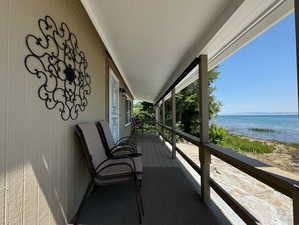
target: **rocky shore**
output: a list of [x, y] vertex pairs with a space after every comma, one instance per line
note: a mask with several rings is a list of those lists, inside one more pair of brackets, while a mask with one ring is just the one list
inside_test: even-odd
[[299, 149], [290, 145], [282, 143], [275, 141], [264, 140], [253, 138], [246, 137], [242, 136], [241, 138], [243, 138], [252, 141], [257, 141], [273, 146], [274, 149], [272, 153], [262, 153], [264, 154], [256, 153], [245, 153], [247, 152], [241, 153], [246, 155], [249, 157], [254, 158], [265, 163], [293, 173], [299, 174]]
[[[211, 171], [211, 177], [229, 193], [243, 206], [255, 216], [262, 224], [273, 225], [289, 225], [293, 224], [292, 205], [292, 200], [284, 195], [246, 174], [217, 158], [212, 156]], [[275, 150], [271, 153], [263, 154], [259, 155], [251, 153], [252, 154], [245, 154], [271, 165], [296, 173], [299, 171], [297, 165], [298, 161], [298, 151], [294, 148], [277, 143], [269, 142], [269, 144], [275, 145]], [[231, 221], [234, 224], [244, 224], [232, 210], [212, 191], [212, 198]], [[200, 164], [198, 157], [198, 148], [190, 143], [179, 143], [178, 147], [197, 163]]]

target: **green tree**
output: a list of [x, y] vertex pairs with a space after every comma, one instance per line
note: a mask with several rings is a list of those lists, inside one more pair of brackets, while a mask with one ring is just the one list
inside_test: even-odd
[[[199, 135], [199, 118], [198, 95], [198, 81], [195, 81], [187, 87], [182, 90], [176, 94], [176, 110], [177, 124], [179, 124], [179, 129], [187, 133], [197, 136]], [[220, 73], [217, 71], [217, 67], [216, 67], [208, 72], [208, 83], [209, 105], [209, 119], [214, 119], [220, 110], [221, 106], [221, 102], [219, 102], [213, 94], [216, 88], [213, 84], [218, 77]], [[154, 118], [154, 109], [153, 104], [145, 102], [134, 104], [134, 116], [137, 116], [143, 120], [148, 120]], [[167, 125], [171, 125], [171, 100], [165, 101], [166, 121]]]
[[140, 102], [136, 103], [134, 103], [133, 106], [133, 116], [135, 116], [139, 115], [142, 111], [142, 106]]
[[[177, 113], [177, 120], [182, 124], [181, 129], [185, 132], [197, 136], [199, 135], [199, 122], [198, 91], [198, 80], [182, 90], [176, 95]], [[216, 67], [208, 72], [208, 77], [209, 111], [209, 119], [214, 119], [221, 108], [221, 102], [219, 102], [213, 94], [216, 88], [213, 84], [218, 77], [220, 73], [217, 71], [217, 67]]]
[[140, 103], [135, 103], [133, 109], [134, 116], [146, 121], [149, 120], [153, 119], [154, 115], [154, 107], [152, 103], [144, 102], [138, 102]]

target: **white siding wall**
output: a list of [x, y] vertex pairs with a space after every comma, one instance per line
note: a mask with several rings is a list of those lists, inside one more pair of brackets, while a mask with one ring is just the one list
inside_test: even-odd
[[[81, 5], [79, 0], [1, 0], [0, 5], [0, 224], [19, 225], [33, 225], [64, 224], [75, 212], [86, 188], [88, 177], [87, 169], [73, 132], [74, 124], [84, 121], [93, 121], [105, 118], [105, 88], [106, 84], [105, 65], [105, 54], [104, 47]], [[28, 53], [25, 43], [25, 36], [29, 33], [39, 34], [37, 23], [38, 19], [48, 14], [53, 17], [57, 23], [65, 22], [78, 37], [80, 49], [85, 52], [89, 64], [88, 71], [91, 75], [91, 94], [88, 99], [88, 106], [86, 111], [80, 113], [77, 121], [63, 121], [57, 110], [47, 110], [43, 102], [38, 98], [37, 89], [40, 84], [40, 80], [28, 73], [24, 66], [24, 58]]]

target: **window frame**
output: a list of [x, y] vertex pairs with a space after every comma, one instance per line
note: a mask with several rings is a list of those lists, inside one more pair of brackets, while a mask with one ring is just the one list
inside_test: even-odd
[[125, 95], [125, 99], [126, 97], [125, 102], [125, 127], [127, 127], [131, 125], [132, 121], [132, 110], [133, 102], [132, 104], [133, 100], [127, 95]]

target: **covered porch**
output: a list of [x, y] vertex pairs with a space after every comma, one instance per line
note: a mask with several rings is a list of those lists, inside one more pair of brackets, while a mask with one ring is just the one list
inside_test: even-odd
[[[169, 1], [153, 0], [149, 1], [125, 0], [118, 1], [104, 0], [50, 0], [46, 1], [30, 0], [5, 0], [1, 2], [0, 37], [0, 75], [0, 224], [8, 225], [61, 225], [74, 224], [72, 220], [79, 209], [90, 178], [82, 152], [74, 135], [74, 128], [77, 124], [105, 120], [109, 122], [117, 138], [130, 135], [132, 123], [131, 119], [133, 98], [155, 104], [154, 133], [137, 134], [137, 144], [142, 147], [144, 172], [142, 192], [144, 200], [145, 214], [143, 224], [153, 225], [236, 224], [262, 224], [258, 219], [210, 176], [211, 157], [216, 157], [288, 197], [292, 200], [292, 224], [299, 225], [299, 178], [297, 174], [290, 174], [209, 142], [209, 114], [208, 71], [214, 68], [225, 59], [284, 17], [295, 11], [297, 23], [297, 43], [299, 43], [299, 8], [296, 0], [209, 0]], [[78, 219], [78, 224], [109, 224], [113, 225], [138, 224], [134, 193], [129, 183], [113, 187], [98, 188], [91, 194]], [[176, 109], [175, 94], [198, 79], [198, 94], [199, 116], [199, 138], [180, 131], [176, 125]], [[216, 192], [241, 222], [235, 223], [223, 214], [211, 197], [212, 190]], [[176, 134], [195, 146], [197, 151], [196, 160], [179, 148], [176, 142]], [[171, 100], [172, 123], [167, 125], [165, 119], [165, 104], [166, 100]]]
[[[238, 184], [230, 185], [251, 185], [247, 182], [253, 182], [260, 186], [264, 184], [270, 187], [269, 191], [281, 192], [276, 197], [285, 195], [292, 200], [293, 208], [293, 217], [294, 225], [297, 218], [298, 182], [298, 176], [268, 165], [240, 154], [213, 144], [202, 144], [198, 138], [159, 123], [153, 122], [153, 128], [158, 132], [140, 132], [136, 137], [137, 143], [141, 148], [143, 153], [142, 157], [144, 169], [143, 185], [141, 191], [143, 198], [145, 213], [142, 224], [182, 224], [186, 225], [190, 224], [265, 224], [261, 221], [273, 222], [271, 218], [262, 218], [263, 213], [250, 210], [229, 192], [230, 187], [224, 185], [210, 173], [211, 163], [203, 162], [202, 157], [203, 151], [207, 150], [206, 154], [228, 165], [234, 170], [244, 174], [243, 179], [247, 179]], [[80, 212], [77, 224], [138, 224], [135, 200], [135, 193], [133, 184], [128, 183], [117, 186], [96, 188], [90, 195]], [[195, 147], [199, 147], [199, 151], [195, 150], [188, 151], [180, 144], [176, 145], [170, 138], [174, 133], [191, 143]]]

